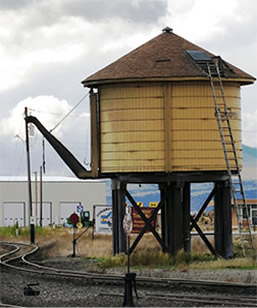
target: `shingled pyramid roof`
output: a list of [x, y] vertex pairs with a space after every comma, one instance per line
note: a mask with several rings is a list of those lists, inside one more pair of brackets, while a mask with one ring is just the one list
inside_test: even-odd
[[[186, 50], [204, 51], [209, 57], [214, 57], [215, 55], [173, 33], [171, 29], [165, 28], [161, 34], [109, 65], [82, 81], [83, 85], [88, 87], [103, 83], [138, 80], [165, 80], [198, 79], [206, 78], [206, 74], [200, 69], [188, 54]], [[255, 78], [236, 67], [226, 62], [224, 62], [230, 69], [229, 79], [235, 79], [242, 84], [249, 84], [254, 82]]]

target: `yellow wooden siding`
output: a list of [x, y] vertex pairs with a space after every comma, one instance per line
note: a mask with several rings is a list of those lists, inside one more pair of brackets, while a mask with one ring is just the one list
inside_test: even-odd
[[[215, 115], [214, 103], [210, 85], [205, 82], [186, 83], [173, 83], [172, 86], [170, 110], [171, 114], [170, 120], [171, 134], [171, 154], [170, 171], [188, 171], [199, 170], [203, 171], [220, 170], [226, 170], [226, 165], [221, 140]], [[240, 129], [241, 125], [240, 116], [240, 85], [224, 83], [224, 90], [226, 97], [226, 101], [230, 114], [230, 120], [240, 165], [242, 157], [240, 150], [241, 148], [241, 136]], [[232, 152], [229, 155], [231, 167], [235, 168]], [[218, 96], [218, 101], [221, 102], [222, 98]], [[225, 111], [220, 108], [221, 113]], [[226, 126], [225, 122], [221, 122]], [[232, 148], [228, 147], [229, 151]]]
[[[107, 99], [104, 99], [105, 103], [101, 107], [103, 112], [104, 111], [116, 111], [123, 110], [125, 103], [127, 111], [128, 110], [134, 110], [138, 108], [144, 109], [147, 103], [148, 110], [162, 108], [163, 106], [162, 98], [155, 96], [157, 97], [141, 98], [142, 99], [136, 98], [119, 98], [115, 99], [111, 98]], [[111, 102], [111, 104], [108, 103]]]
[[[201, 170], [199, 171], [226, 170], [226, 166], [216, 118], [214, 104], [211, 89], [209, 82], [173, 82], [169, 83], [139, 83], [112, 85], [105, 85], [100, 88], [101, 150], [101, 169], [102, 173], [123, 172], [157, 172], [190, 171]], [[231, 124], [240, 165], [242, 160], [241, 143], [240, 98], [240, 85], [233, 83], [224, 83], [226, 99], [230, 114]], [[231, 162], [232, 168], [235, 168], [233, 160]]]
[[119, 99], [136, 99], [136, 98], [140, 99], [149, 97], [147, 98], [163, 97], [163, 91], [161, 87], [160, 88], [160, 83], [123, 83], [125, 84], [104, 85], [99, 88], [101, 93], [101, 98], [104, 98], [105, 100], [112, 99], [116, 100]]
[[117, 87], [106, 87], [101, 89], [101, 160], [102, 172], [154, 172], [163, 170], [164, 160], [164, 123], [163, 100], [163, 92], [162, 87], [153, 84], [153, 87], [136, 85], [132, 84], [127, 86], [121, 85]]

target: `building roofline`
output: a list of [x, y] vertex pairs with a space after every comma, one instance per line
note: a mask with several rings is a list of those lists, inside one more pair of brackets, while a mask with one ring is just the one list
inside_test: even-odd
[[[186, 77], [169, 77], [165, 78], [161, 77], [145, 78], [130, 78], [108, 79], [103, 79], [88, 81], [84, 81], [80, 82], [86, 87], [93, 88], [97, 88], [102, 85], [111, 84], [125, 83], [140, 82], [168, 82], [166, 81], [173, 82], [194, 81], [209, 81], [208, 77], [194, 76], [190, 77], [190, 76]], [[244, 85], [249, 85], [254, 83], [255, 82], [255, 78], [222, 78], [223, 83], [224, 82], [234, 82], [238, 83], [243, 86]]]
[[[44, 182], [51, 183], [49, 182], [56, 183], [105, 183], [106, 181], [106, 179], [95, 179], [97, 180], [89, 179], [85, 180], [83, 179], [79, 179], [74, 177], [56, 176], [43, 176], [42, 182], [43, 181]], [[7, 182], [27, 182], [28, 180], [26, 176], [0, 176], [0, 183]], [[32, 175], [31, 181], [34, 182], [36, 181]], [[38, 181], [39, 183], [39, 178]]]
[[113, 62], [83, 80], [82, 83], [85, 87], [91, 87], [112, 82], [119, 82], [148, 81], [160, 80], [164, 81], [171, 80], [193, 80], [190, 78], [195, 78], [195, 80], [204, 79], [208, 78], [205, 73], [197, 64], [188, 53], [190, 51], [200, 52], [205, 54], [212, 59], [218, 58], [222, 66], [226, 71], [226, 76], [231, 79], [244, 85], [251, 84], [255, 81], [254, 77], [235, 66], [222, 59], [221, 57], [214, 54], [174, 33], [171, 28], [165, 28], [162, 33]]

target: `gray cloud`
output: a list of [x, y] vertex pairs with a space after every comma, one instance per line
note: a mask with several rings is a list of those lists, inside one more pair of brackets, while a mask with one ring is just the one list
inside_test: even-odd
[[[257, 7], [255, 2], [250, 0], [242, 1], [238, 1], [235, 10], [235, 18], [223, 19], [222, 22], [222, 27], [223, 31], [213, 36], [208, 40], [206, 37], [203, 44], [208, 45], [211, 51], [219, 53], [224, 57], [230, 57], [226, 59], [229, 62], [234, 61], [233, 64], [237, 66], [237, 62], [243, 63], [244, 67], [240, 67], [244, 70], [249, 71], [249, 73], [256, 74], [257, 72], [257, 61], [255, 60], [256, 56], [257, 48], [257, 25], [256, 21], [257, 11]], [[252, 56], [248, 57], [250, 53]]]
[[91, 22], [103, 21], [104, 20], [109, 20], [113, 18], [119, 19], [123, 19], [129, 22], [144, 23], [155, 23], [161, 17], [165, 16], [167, 12], [167, 0], [148, 0], [144, 1], [140, 0], [135, 1], [119, 0], [121, 1], [98, 0], [89, 0], [85, 1], [81, 0], [75, 0], [73, 1], [66, 1], [62, 2], [62, 8], [61, 8], [66, 15], [78, 16], [82, 17]]
[[20, 11], [26, 12], [28, 17], [23, 25], [23, 28], [47, 26], [58, 23], [60, 19], [67, 17], [80, 17], [86, 21], [93, 23], [105, 22], [112, 19], [117, 20], [122, 20], [128, 23], [147, 24], [156, 24], [159, 20], [167, 14], [167, 0], [136, 0], [132, 1], [122, 0], [116, 0], [112, 1], [106, 0], [64, 0], [60, 1], [52, 0], [37, 1], [33, 0], [0, 0], [0, 10], [7, 10], [11, 12]]
[[0, 10], [19, 10], [24, 8], [36, 2], [35, 0], [1, 0], [0, 3]]

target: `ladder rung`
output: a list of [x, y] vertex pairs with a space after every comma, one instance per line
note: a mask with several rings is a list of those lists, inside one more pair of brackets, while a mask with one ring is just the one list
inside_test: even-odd
[[[221, 78], [221, 74], [223, 74], [225, 70], [219, 68], [218, 63], [211, 62], [213, 63], [206, 62], [205, 65], [206, 65], [203, 69], [207, 70], [208, 75], [210, 83], [212, 90], [215, 108], [216, 113], [215, 114], [217, 120], [223, 148], [227, 166], [227, 171], [231, 178], [232, 184], [233, 199], [234, 199], [233, 203], [236, 209], [238, 224], [240, 235], [241, 243], [243, 250], [243, 254], [245, 257], [245, 249], [243, 241], [241, 236], [242, 232], [243, 222], [245, 219], [243, 216], [243, 208], [245, 208], [246, 203], [244, 193], [243, 185], [241, 180], [239, 167], [237, 158], [234, 139], [230, 122], [229, 111], [228, 113], [226, 102], [226, 98], [224, 92], [223, 84]], [[231, 160], [235, 162], [238, 176], [235, 180], [233, 183], [233, 176], [230, 164]], [[251, 235], [251, 231], [249, 222], [247, 214], [247, 230], [243, 233]], [[244, 200], [243, 201], [243, 206], [238, 204], [237, 198], [240, 192], [241, 196], [240, 199]], [[229, 153], [234, 153], [233, 158], [229, 158]], [[203, 67], [205, 63], [201, 62], [201, 66]], [[232, 145], [232, 150], [228, 150], [227, 147], [231, 148]], [[252, 242], [251, 244], [254, 252], [254, 247]], [[247, 208], [246, 209], [246, 213], [248, 213]], [[253, 239], [250, 237], [251, 241]]]

